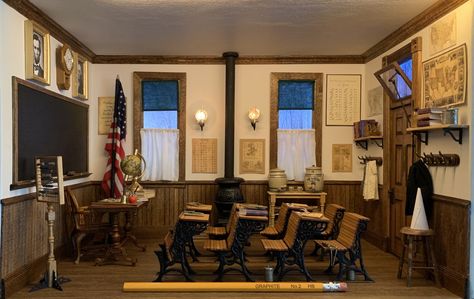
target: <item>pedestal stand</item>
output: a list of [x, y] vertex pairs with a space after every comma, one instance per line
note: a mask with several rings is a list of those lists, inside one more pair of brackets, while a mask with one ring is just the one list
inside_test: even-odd
[[46, 219], [48, 222], [48, 237], [49, 249], [48, 264], [48, 268], [43, 277], [38, 284], [34, 285], [30, 290], [30, 292], [38, 290], [45, 288], [54, 288], [62, 291], [61, 284], [67, 282], [72, 281], [65, 277], [58, 277], [56, 260], [54, 254], [54, 232], [53, 230], [55, 218], [55, 214], [54, 210], [53, 203], [48, 203], [48, 210], [46, 214]]

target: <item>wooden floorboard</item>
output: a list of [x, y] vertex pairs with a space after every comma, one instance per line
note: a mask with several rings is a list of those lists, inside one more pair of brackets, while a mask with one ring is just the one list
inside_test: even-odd
[[[115, 265], [94, 266], [94, 258], [85, 256], [79, 265], [75, 265], [71, 259], [58, 261], [58, 269], [60, 276], [71, 278], [71, 282], [63, 284], [63, 291], [52, 289], [44, 289], [29, 293], [30, 287], [24, 288], [8, 298], [16, 298], [168, 298], [227, 298], [262, 298], [267, 297], [288, 299], [289, 295], [299, 298], [334, 298], [338, 297], [351, 298], [459, 298], [445, 289], [437, 289], [432, 282], [425, 279], [421, 273], [414, 273], [413, 287], [407, 288], [405, 279], [398, 280], [396, 276], [398, 261], [393, 255], [386, 253], [366, 242], [362, 245], [367, 269], [370, 275], [375, 281], [374, 283], [359, 281], [349, 282], [347, 293], [294, 293], [273, 293], [269, 294], [259, 293], [133, 293], [122, 293], [123, 282], [148, 282], [153, 280], [160, 265], [153, 252], [158, 246], [158, 240], [147, 240], [142, 243], [147, 244], [147, 252], [142, 252], [131, 246], [127, 246], [129, 254], [138, 257], [138, 263], [136, 267]], [[249, 267], [257, 281], [263, 281], [265, 265], [275, 265], [265, 257], [258, 238], [253, 238], [249, 250]], [[192, 263], [192, 267], [198, 274], [195, 278], [200, 281], [211, 281], [216, 277], [212, 273], [217, 267], [216, 259], [202, 249], [203, 239], [199, 238], [196, 242], [198, 249], [205, 254], [198, 263]], [[327, 267], [327, 258], [323, 261], [318, 261], [313, 257], [307, 256], [306, 260], [315, 281], [334, 281], [335, 275], [325, 275], [321, 272]], [[243, 277], [236, 272], [231, 272], [224, 277], [224, 281], [244, 281]], [[303, 281], [304, 277], [295, 271], [285, 277], [290, 281]], [[164, 277], [166, 281], [184, 281], [180, 275], [171, 274]], [[313, 245], [311, 241], [307, 247], [308, 253], [312, 250]]]

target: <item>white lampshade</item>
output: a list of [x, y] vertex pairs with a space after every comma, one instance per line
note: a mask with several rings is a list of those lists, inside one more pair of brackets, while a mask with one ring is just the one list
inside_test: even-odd
[[201, 132], [203, 129], [203, 127], [208, 117], [208, 116], [207, 112], [203, 109], [200, 109], [196, 111], [195, 116], [196, 121], [197, 121], [201, 128]]
[[260, 110], [255, 107], [254, 107], [250, 109], [248, 113], [248, 116], [250, 120], [251, 124], [255, 131], [256, 125], [256, 124], [260, 116]]

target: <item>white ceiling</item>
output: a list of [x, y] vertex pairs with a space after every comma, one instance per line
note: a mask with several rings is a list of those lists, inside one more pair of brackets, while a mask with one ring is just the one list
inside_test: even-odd
[[98, 55], [219, 55], [227, 51], [235, 51], [242, 55], [356, 55], [361, 54], [437, 1], [431, 0], [193, 0], [29, 0]]

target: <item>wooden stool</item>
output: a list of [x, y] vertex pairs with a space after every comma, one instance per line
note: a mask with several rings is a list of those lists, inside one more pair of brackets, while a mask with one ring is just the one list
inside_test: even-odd
[[[401, 257], [400, 258], [399, 267], [397, 276], [400, 280], [401, 276], [404, 262], [405, 262], [405, 254], [407, 246], [408, 248], [408, 257], [407, 262], [408, 266], [407, 281], [407, 286], [410, 287], [411, 285], [412, 273], [413, 269], [418, 269], [433, 270], [435, 281], [437, 286], [440, 287], [440, 284], [438, 275], [436, 262], [434, 252], [431, 242], [434, 233], [432, 229], [424, 230], [420, 230], [412, 229], [408, 227], [404, 227], [399, 231], [403, 236], [403, 241], [404, 245]], [[424, 242], [424, 252], [425, 266], [414, 266], [413, 255], [413, 243], [419, 241]]]

